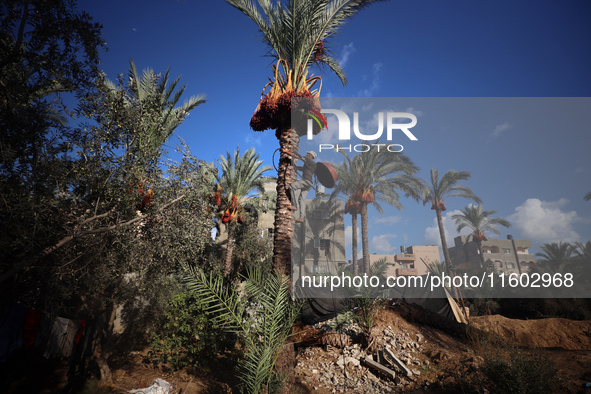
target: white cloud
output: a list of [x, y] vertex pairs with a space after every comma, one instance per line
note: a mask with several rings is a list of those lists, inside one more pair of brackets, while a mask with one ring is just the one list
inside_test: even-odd
[[338, 60], [342, 68], [344, 69], [351, 55], [356, 52], [356, 48], [354, 46], [353, 42], [350, 42], [350, 43], [344, 46], [341, 52], [341, 55], [339, 60]]
[[371, 83], [369, 87], [358, 92], [358, 96], [365, 97], [371, 97], [378, 91], [380, 82], [381, 81], [380, 76], [380, 71], [383, 65], [381, 62], [375, 62], [372, 67], [372, 78]]
[[424, 114], [423, 113], [421, 110], [416, 109], [413, 107], [408, 107], [402, 112], [406, 112], [414, 114], [416, 117], [420, 117]]
[[256, 133], [258, 134], [250, 133], [245, 137], [245, 140], [246, 144], [250, 144], [251, 146], [252, 147], [261, 146], [262, 142], [262, 133]]
[[371, 250], [372, 252], [389, 254], [394, 252], [396, 249], [396, 247], [391, 245], [390, 241], [397, 237], [397, 234], [387, 233], [377, 236], [373, 236], [371, 240]]
[[384, 217], [381, 217], [373, 221], [374, 223], [381, 224], [393, 225], [400, 222], [401, 221], [401, 217], [399, 216], [388, 216]]
[[403, 238], [404, 244], [407, 244], [409, 240], [409, 238], [408, 234], [403, 234]]
[[501, 134], [507, 130], [511, 129], [514, 126], [506, 122], [504, 123], [496, 126], [492, 133], [489, 136], [489, 141], [500, 136]]
[[557, 201], [549, 202], [534, 198], [529, 198], [523, 204], [515, 208], [515, 213], [507, 217], [514, 228], [518, 230], [522, 239], [528, 239], [536, 242], [547, 243], [564, 241], [569, 242], [577, 241], [580, 239], [579, 235], [573, 228], [573, 224], [582, 220], [575, 211], [562, 211], [569, 201], [563, 198]]

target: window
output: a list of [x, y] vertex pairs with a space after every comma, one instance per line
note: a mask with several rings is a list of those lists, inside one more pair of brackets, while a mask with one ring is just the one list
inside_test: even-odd
[[312, 268], [312, 273], [327, 273], [328, 271], [328, 266], [326, 265], [313, 265]]
[[315, 239], [314, 242], [314, 247], [317, 248], [326, 249], [330, 247], [330, 240], [326, 239]]
[[507, 248], [503, 248], [503, 253], [508, 254], [512, 253], [511, 252], [511, 250]]
[[506, 265], [508, 269], [513, 269], [515, 268], [515, 264], [513, 263], [507, 263]]

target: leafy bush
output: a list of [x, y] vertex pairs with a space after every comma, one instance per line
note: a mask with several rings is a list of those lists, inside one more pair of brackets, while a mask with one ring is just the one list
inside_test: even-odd
[[216, 353], [233, 347], [235, 337], [225, 332], [208, 317], [201, 302], [186, 290], [181, 289], [168, 302], [163, 324], [160, 332], [153, 334], [151, 346], [151, 358], [157, 363], [166, 363], [173, 369], [177, 370], [189, 366], [194, 366], [212, 358]]
[[498, 349], [494, 352], [488, 352], [485, 354], [484, 361], [481, 368], [481, 372], [487, 381], [487, 388], [494, 393], [521, 393], [525, 394], [532, 393], [553, 393], [559, 391], [558, 382], [555, 369], [551, 362], [538, 352], [533, 352], [529, 355], [515, 347], [511, 347], [505, 352]]

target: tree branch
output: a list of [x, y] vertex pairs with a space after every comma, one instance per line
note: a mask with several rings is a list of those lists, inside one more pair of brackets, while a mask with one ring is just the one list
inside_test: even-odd
[[[38, 260], [54, 252], [76, 238], [92, 234], [98, 234], [108, 232], [118, 228], [120, 228], [128, 226], [143, 219], [145, 217], [137, 217], [122, 223], [119, 223], [106, 227], [78, 232], [76, 232], [61, 239], [59, 242], [52, 246], [46, 248], [41, 251], [35, 260]], [[0, 276], [0, 284], [9, 279], [25, 268], [29, 263], [25, 261], [18, 264], [10, 270]], [[108, 216], [113, 211], [109, 211], [100, 215], [96, 215], [82, 222], [81, 224], [85, 224], [100, 218]], [[181, 196], [165, 204], [157, 210], [161, 212], [165, 209], [184, 198], [184, 195]]]

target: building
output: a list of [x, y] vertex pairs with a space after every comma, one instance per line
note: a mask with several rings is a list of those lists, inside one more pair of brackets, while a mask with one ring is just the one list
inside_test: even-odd
[[294, 231], [292, 245], [292, 260], [293, 274], [295, 279], [305, 275], [322, 274], [336, 275], [346, 265], [345, 254], [344, 201], [330, 201], [318, 198], [313, 200], [306, 199], [304, 205], [304, 222], [294, 222]]
[[[397, 254], [370, 254], [370, 264], [372, 265], [385, 258], [388, 265], [386, 272], [386, 276], [419, 275], [425, 275], [428, 271], [427, 265], [434, 263], [440, 260], [439, 255], [439, 249], [438, 245], [415, 245], [407, 247], [401, 246], [401, 253]], [[358, 260], [359, 266], [359, 272], [363, 272], [363, 259]]]
[[[513, 240], [510, 234], [506, 239], [489, 239], [482, 242], [482, 251], [485, 263], [494, 267], [496, 271], [508, 274], [524, 272], [528, 271], [531, 266], [535, 264], [535, 255], [530, 253], [529, 250], [532, 246], [530, 240]], [[472, 236], [459, 236], [454, 239], [455, 246], [449, 249], [450, 258], [454, 267], [459, 271], [465, 272], [470, 271], [481, 266], [481, 257], [477, 242], [472, 240]]]

